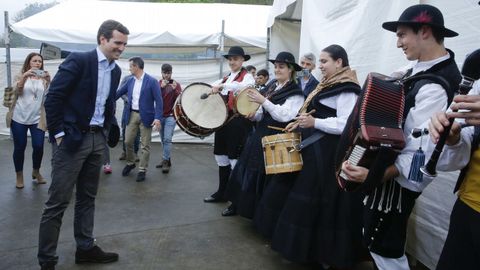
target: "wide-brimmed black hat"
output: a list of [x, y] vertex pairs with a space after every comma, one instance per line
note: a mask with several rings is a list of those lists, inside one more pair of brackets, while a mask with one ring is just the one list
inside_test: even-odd
[[250, 55], [245, 54], [245, 53], [242, 47], [238, 46], [233, 46], [229, 49], [228, 54], [223, 55], [224, 57], [228, 59], [229, 56], [242, 56], [244, 59], [244, 61], [248, 61], [251, 58]]
[[276, 57], [276, 59], [271, 59], [267, 60], [274, 64], [276, 62], [278, 62], [290, 64], [294, 66], [295, 71], [299, 71], [303, 69], [301, 66], [296, 63], [295, 58], [290, 52], [289, 52], [283, 51], [285, 52], [280, 52]]
[[385, 29], [396, 33], [398, 25], [412, 25], [425, 24], [437, 29], [441, 31], [443, 37], [453, 37], [458, 36], [458, 33], [449, 29], [444, 26], [444, 19], [442, 14], [440, 10], [434, 6], [423, 4], [418, 4], [420, 5], [415, 5], [408, 8], [402, 13], [397, 21], [392, 21], [383, 23], [382, 26]]

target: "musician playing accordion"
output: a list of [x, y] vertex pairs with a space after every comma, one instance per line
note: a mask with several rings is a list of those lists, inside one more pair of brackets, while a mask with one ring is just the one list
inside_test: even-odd
[[[364, 201], [364, 242], [367, 246], [376, 264], [379, 269], [410, 269], [405, 254], [405, 249], [407, 222], [417, 198], [432, 179], [424, 177], [422, 182], [414, 182], [408, 180], [414, 152], [420, 147], [420, 139], [411, 137], [411, 129], [424, 125], [436, 111], [445, 111], [453, 96], [453, 92], [440, 84], [429, 80], [415, 80], [404, 88], [405, 94], [405, 102], [403, 131], [406, 145], [395, 160], [394, 164], [388, 167], [384, 174], [383, 179], [378, 179], [381, 184], [368, 193]], [[388, 31], [396, 32], [397, 38], [397, 47], [402, 49], [407, 59], [411, 61], [416, 60], [410, 69], [405, 72], [405, 78], [422, 74], [433, 74], [442, 78], [452, 87], [458, 86], [461, 79], [460, 73], [454, 60], [453, 52], [445, 48], [443, 42], [444, 38], [457, 36], [457, 33], [444, 27], [443, 15], [436, 7], [421, 4], [409, 7], [401, 14], [398, 21], [386, 22], [381, 26]], [[351, 181], [362, 182], [367, 178], [370, 169], [352, 165], [346, 160], [342, 165], [342, 171]]]

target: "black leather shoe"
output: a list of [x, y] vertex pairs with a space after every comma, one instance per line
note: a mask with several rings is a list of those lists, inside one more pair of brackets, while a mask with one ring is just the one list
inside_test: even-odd
[[75, 259], [75, 263], [77, 264], [90, 263], [108, 263], [118, 261], [119, 257], [117, 253], [105, 252], [99, 247], [95, 246], [90, 249], [85, 251], [83, 250], [78, 249], [76, 250]]
[[236, 207], [232, 205], [230, 205], [230, 206], [224, 209], [221, 214], [223, 216], [233, 216], [237, 214], [236, 211]]
[[162, 162], [155, 166], [157, 168], [162, 168], [164, 163], [163, 159]]
[[146, 176], [146, 172], [145, 171], [141, 171], [139, 172], [138, 172], [136, 181], [138, 182], [142, 182], [145, 181]]
[[47, 263], [42, 263], [41, 266], [41, 270], [55, 270], [55, 263], [53, 262], [45, 262]]
[[219, 198], [216, 198], [212, 196], [210, 196], [205, 198], [202, 200], [206, 203], [214, 203], [221, 202], [225, 202], [227, 201]]
[[134, 164], [129, 165], [127, 164], [122, 171], [122, 176], [128, 176], [131, 171], [132, 170], [137, 166]]

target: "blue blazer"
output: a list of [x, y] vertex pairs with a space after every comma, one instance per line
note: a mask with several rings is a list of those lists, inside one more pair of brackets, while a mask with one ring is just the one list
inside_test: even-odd
[[[83, 140], [83, 136], [88, 129], [95, 110], [95, 104], [97, 92], [98, 70], [98, 59], [96, 49], [86, 52], [72, 52], [59, 67], [59, 69], [51, 83], [44, 102], [48, 129], [51, 142], [55, 142], [54, 136], [63, 131], [65, 135], [61, 143], [66, 145], [67, 149], [74, 151], [79, 147]], [[117, 89], [120, 79], [121, 71], [117, 64], [111, 72], [111, 80], [110, 91], [105, 106], [104, 119], [104, 129], [109, 130], [112, 124], [118, 125], [114, 116], [115, 89]]]
[[[146, 73], [144, 75], [141, 91], [140, 89], [139, 105], [139, 109], [140, 117], [142, 122], [145, 127], [151, 127], [151, 125], [155, 119], [162, 120], [163, 114], [163, 102], [160, 87], [158, 81], [154, 78]], [[135, 82], [135, 78], [132, 76], [124, 85], [120, 87], [116, 93], [116, 99], [120, 98], [122, 95], [127, 94], [128, 98], [128, 110], [126, 111], [125, 120], [128, 125], [130, 117], [132, 105], [132, 97], [133, 89]]]
[[[304, 90], [303, 88], [304, 97], [306, 97], [315, 89], [319, 82], [318, 81], [313, 75], [310, 75], [310, 77], [307, 83], [306, 84]], [[297, 79], [299, 87], [301, 88], [301, 79], [299, 76]]]

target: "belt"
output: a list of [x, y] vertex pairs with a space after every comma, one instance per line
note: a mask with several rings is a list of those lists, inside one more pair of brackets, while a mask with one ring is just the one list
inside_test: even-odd
[[98, 125], [93, 125], [89, 126], [85, 131], [84, 129], [84, 132], [95, 133], [103, 130], [103, 127]]
[[133, 112], [139, 113], [139, 110], [137, 110], [131, 109], [132, 113]]

